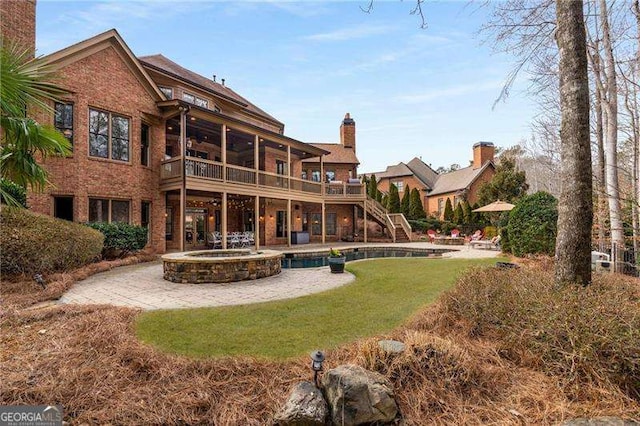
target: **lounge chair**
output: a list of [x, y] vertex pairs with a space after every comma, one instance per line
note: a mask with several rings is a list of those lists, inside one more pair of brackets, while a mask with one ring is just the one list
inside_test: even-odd
[[469, 244], [471, 248], [485, 249], [492, 250], [500, 250], [500, 243], [501, 237], [497, 236], [489, 240], [483, 240], [471, 241]]

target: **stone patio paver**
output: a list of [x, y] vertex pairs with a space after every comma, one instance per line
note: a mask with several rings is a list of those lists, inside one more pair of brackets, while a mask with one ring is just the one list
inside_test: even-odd
[[[356, 278], [348, 272], [341, 274], [331, 274], [328, 267], [297, 269], [283, 269], [279, 275], [260, 279], [220, 284], [179, 284], [163, 280], [162, 261], [150, 263], [120, 267], [109, 271], [97, 274], [75, 284], [62, 297], [59, 302], [71, 304], [109, 304], [118, 306], [137, 307], [145, 310], [208, 307], [257, 303], [299, 297], [339, 287], [352, 281]], [[443, 254], [443, 257], [458, 258], [485, 258], [498, 256], [498, 251], [472, 249], [467, 246], [449, 247], [437, 246], [424, 242], [399, 244], [367, 244], [381, 246], [400, 246], [420, 248], [452, 248], [458, 251]], [[335, 244], [341, 248], [366, 244]], [[328, 245], [314, 249], [327, 249]]]

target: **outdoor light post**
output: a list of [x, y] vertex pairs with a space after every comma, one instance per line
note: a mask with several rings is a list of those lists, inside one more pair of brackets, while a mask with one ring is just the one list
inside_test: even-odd
[[322, 371], [323, 363], [325, 359], [325, 356], [323, 352], [319, 350], [312, 352], [311, 356], [312, 362], [311, 366], [314, 373], [314, 382], [317, 388], [319, 387], [318, 380], [318, 372]]

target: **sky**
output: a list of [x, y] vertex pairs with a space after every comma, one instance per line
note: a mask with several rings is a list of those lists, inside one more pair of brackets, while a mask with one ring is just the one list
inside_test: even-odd
[[428, 27], [421, 30], [419, 17], [409, 14], [414, 5], [413, 1], [374, 1], [372, 12], [364, 13], [369, 0], [344, 2], [216, 1], [71, 1], [38, 0], [37, 5], [37, 54], [47, 54], [115, 27], [134, 53], [141, 56], [160, 53], [187, 68], [210, 78], [214, 74], [231, 88], [284, 123], [286, 135], [305, 142], [339, 142], [339, 124], [348, 111], [355, 120], [360, 173], [382, 171], [388, 166], [420, 157], [434, 168], [455, 163], [466, 166], [472, 158], [472, 145], [479, 141], [490, 141], [500, 147], [513, 146], [530, 135], [529, 124], [534, 115], [534, 105], [526, 96], [527, 82], [523, 79], [517, 82], [509, 98], [492, 107], [515, 60], [511, 56], [493, 53], [491, 47], [477, 33], [490, 10], [471, 7], [467, 1], [427, 2], [424, 7]]

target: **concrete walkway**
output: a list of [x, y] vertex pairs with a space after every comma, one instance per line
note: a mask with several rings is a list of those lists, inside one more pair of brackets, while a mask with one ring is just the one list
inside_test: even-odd
[[[328, 267], [299, 269], [283, 269], [280, 275], [260, 279], [222, 284], [204, 284], [196, 285], [171, 283], [163, 279], [162, 261], [144, 264], [121, 267], [105, 272], [97, 274], [77, 283], [62, 296], [59, 303], [80, 304], [110, 304], [118, 306], [135, 307], [147, 310], [185, 308], [209, 307], [257, 303], [297, 297], [320, 292], [344, 285], [356, 279], [351, 273], [331, 274]], [[458, 251], [445, 254], [443, 257], [459, 258], [479, 258], [494, 257], [500, 253], [493, 251], [470, 249], [466, 247], [454, 247]], [[426, 243], [408, 243], [395, 245], [425, 248], [441, 247]], [[369, 244], [367, 245], [390, 246], [387, 244]]]

